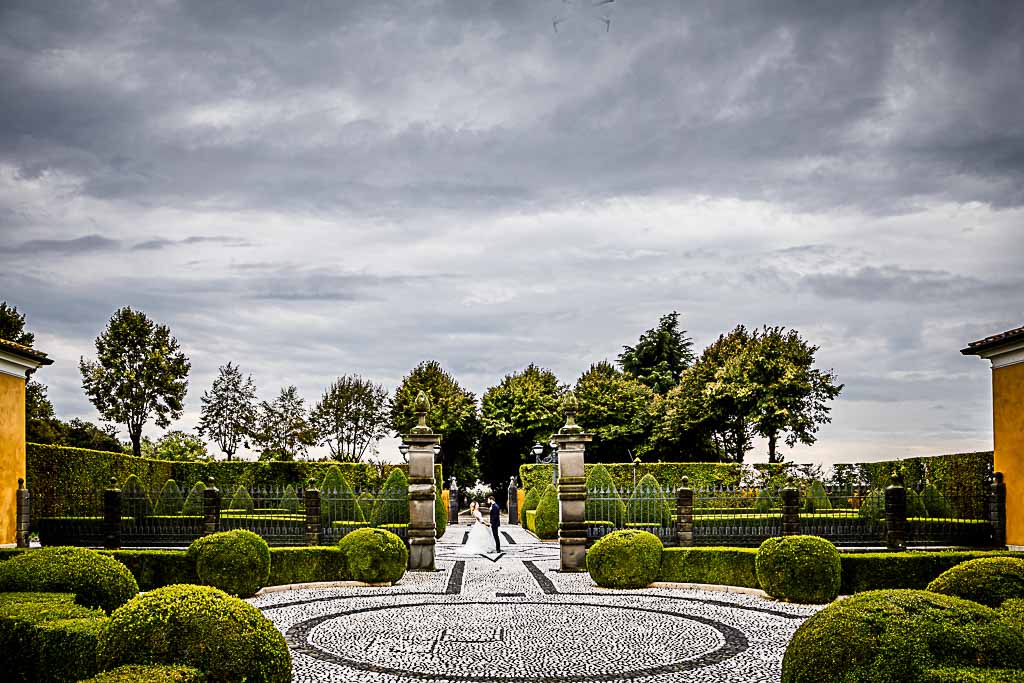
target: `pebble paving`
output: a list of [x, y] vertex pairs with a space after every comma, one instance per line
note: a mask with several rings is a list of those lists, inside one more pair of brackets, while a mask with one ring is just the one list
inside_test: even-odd
[[409, 573], [394, 587], [313, 589], [276, 592], [250, 600], [284, 633], [292, 652], [295, 683], [330, 681], [378, 683], [433, 681], [440, 683], [668, 682], [675, 681], [742, 682], [779, 681], [782, 655], [796, 628], [819, 608], [770, 601], [754, 596], [693, 590], [653, 589], [614, 591], [597, 588], [586, 574], [558, 573], [558, 544], [541, 542], [517, 526], [505, 527], [501, 554], [470, 555], [461, 548], [467, 526], [450, 526], [437, 545], [437, 573]]

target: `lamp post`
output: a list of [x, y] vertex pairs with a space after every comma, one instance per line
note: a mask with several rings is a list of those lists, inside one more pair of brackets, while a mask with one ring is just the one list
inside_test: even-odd
[[543, 445], [539, 443], [535, 443], [532, 450], [537, 464], [549, 464], [553, 465], [552, 476], [552, 484], [557, 486], [558, 462], [558, 448], [556, 443], [552, 442], [549, 445], [551, 449], [550, 455], [542, 457], [544, 449]]
[[633, 487], [635, 491], [637, 482], [637, 469], [641, 462], [640, 458], [636, 457], [632, 462], [633, 468]]
[[403, 442], [399, 445], [398, 449], [403, 458], [404, 462], [408, 462], [408, 453], [410, 448], [409, 445]]

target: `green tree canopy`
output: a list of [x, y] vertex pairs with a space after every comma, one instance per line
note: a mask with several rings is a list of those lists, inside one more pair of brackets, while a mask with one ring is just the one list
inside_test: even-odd
[[315, 444], [315, 435], [307, 417], [304, 401], [293, 384], [282, 388], [277, 398], [272, 402], [263, 401], [260, 405], [256, 429], [253, 435], [254, 440], [261, 450], [260, 460], [275, 460], [290, 461], [307, 452], [308, 447]]
[[24, 314], [19, 312], [17, 307], [8, 305], [4, 300], [0, 305], [0, 338], [9, 341], [30, 347], [34, 344], [34, 334], [26, 330], [26, 319]]
[[165, 428], [182, 414], [190, 363], [167, 326], [156, 324], [142, 312], [123, 307], [114, 313], [104, 331], [95, 340], [97, 355], [95, 362], [79, 359], [84, 391], [105, 421], [126, 425], [135, 456], [141, 455], [142, 428], [152, 418], [156, 425]]
[[256, 429], [256, 388], [251, 376], [243, 377], [239, 367], [229, 362], [219, 368], [218, 375], [209, 390], [204, 393], [201, 399], [202, 404], [199, 423], [197, 427], [198, 433], [213, 440], [226, 455], [227, 460], [231, 460], [242, 440]]
[[345, 375], [336, 379], [324, 393], [312, 412], [311, 422], [321, 444], [327, 445], [336, 461], [361, 462], [368, 449], [372, 449], [377, 442], [387, 435], [390, 419], [390, 407], [388, 394], [383, 386], [356, 375]]
[[662, 316], [657, 327], [643, 333], [635, 346], [624, 346], [618, 360], [624, 371], [635, 377], [641, 382], [659, 394], [664, 394], [679, 383], [682, 373], [693, 362], [692, 340], [686, 336], [686, 330], [679, 330], [679, 313], [674, 311], [672, 313]]
[[446, 477], [453, 474], [461, 481], [471, 481], [476, 477], [475, 447], [480, 431], [480, 424], [475, 395], [461, 387], [454, 377], [435, 361], [424, 361], [411, 370], [396, 389], [391, 405], [390, 426], [398, 436], [408, 433], [417, 423], [415, 400], [419, 391], [423, 390], [430, 398], [430, 408], [427, 417], [427, 423], [442, 439], [440, 456], [443, 472]]
[[605, 360], [592, 365], [576, 382], [575, 393], [579, 403], [577, 422], [595, 437], [586, 449], [588, 462], [629, 462], [640, 451], [650, 435], [653, 425], [657, 396], [653, 390], [628, 374], [624, 373]]
[[165, 433], [155, 444], [156, 458], [161, 460], [182, 461], [194, 461], [210, 459], [205, 443], [195, 435], [181, 430], [173, 430]]
[[482, 432], [478, 457], [482, 478], [492, 484], [500, 486], [507, 483], [510, 477], [516, 475], [521, 464], [532, 461], [531, 448], [535, 442], [547, 443], [548, 439], [564, 422], [560, 404], [566, 389], [551, 371], [531, 364], [520, 372], [506, 375], [499, 385], [487, 389], [482, 399], [481, 416]]

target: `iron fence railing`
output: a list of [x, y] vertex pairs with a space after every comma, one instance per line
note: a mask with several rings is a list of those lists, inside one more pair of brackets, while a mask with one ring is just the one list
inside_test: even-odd
[[259, 488], [238, 488], [231, 497], [222, 496], [219, 512], [219, 531], [238, 529], [248, 530], [261, 536], [272, 546], [300, 546], [306, 544], [306, 515], [303, 490], [291, 487]]
[[30, 527], [33, 531], [37, 531], [42, 545], [69, 545], [102, 546], [104, 539], [104, 494], [102, 490], [83, 489], [76, 492], [74, 496], [59, 496], [39, 497], [32, 499], [31, 506], [32, 515]]
[[667, 545], [675, 545], [677, 541], [675, 521], [676, 507], [676, 495], [673, 490], [642, 483], [633, 490], [621, 490], [614, 487], [600, 487], [588, 489], [585, 511], [588, 539], [595, 540], [617, 529], [630, 528], [641, 529], [657, 536]]
[[782, 517], [781, 502], [777, 492], [767, 488], [727, 486], [718, 486], [695, 488], [693, 496], [693, 535], [695, 545], [721, 545], [742, 546], [757, 545], [765, 539], [782, 534]]
[[408, 541], [409, 507], [408, 488], [392, 488], [380, 490], [342, 488], [320, 490], [320, 532], [321, 542], [327, 544], [336, 542], [345, 535], [357, 529], [369, 527], [384, 528]]

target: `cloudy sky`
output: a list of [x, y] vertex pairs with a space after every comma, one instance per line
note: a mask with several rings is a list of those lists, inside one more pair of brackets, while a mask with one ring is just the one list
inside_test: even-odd
[[790, 325], [820, 347], [820, 365], [833, 368], [847, 386], [816, 446], [791, 453], [796, 461], [846, 461], [991, 448], [988, 363], [957, 353], [967, 342], [1024, 323], [1024, 3], [839, 3], [616, 0], [599, 7], [551, 0], [483, 2], [10, 2], [0, 8], [0, 297], [18, 306], [55, 364], [40, 373], [60, 416], [98, 417], [81, 390], [77, 364], [116, 307], [132, 305], [170, 326], [193, 362], [187, 412], [178, 427], [194, 426], [202, 392], [227, 360], [252, 373], [264, 398], [293, 382], [311, 402], [336, 374], [357, 372], [393, 387], [419, 360], [437, 358], [477, 395], [508, 373], [536, 361], [569, 383], [594, 361], [613, 357], [665, 313], [677, 309], [699, 349], [738, 323]]

